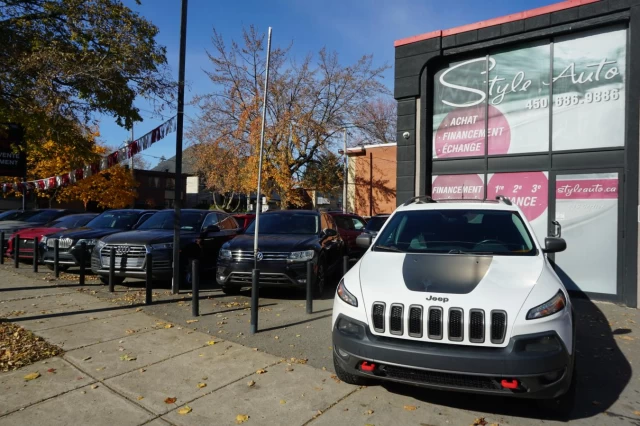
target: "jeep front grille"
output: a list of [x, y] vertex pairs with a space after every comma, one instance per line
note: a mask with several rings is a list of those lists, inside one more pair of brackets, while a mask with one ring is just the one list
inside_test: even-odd
[[372, 330], [378, 333], [384, 333], [388, 330], [389, 334], [397, 336], [406, 336], [414, 338], [425, 338], [429, 340], [442, 340], [450, 342], [467, 342], [473, 344], [481, 344], [488, 340], [491, 344], [498, 345], [505, 342], [507, 328], [507, 313], [502, 310], [493, 310], [485, 315], [485, 311], [481, 309], [471, 309], [465, 312], [462, 308], [454, 307], [445, 311], [441, 306], [429, 306], [411, 305], [406, 310], [404, 305], [397, 303], [392, 303], [387, 311], [387, 305], [383, 302], [375, 302], [372, 304], [371, 317]]
[[507, 314], [503, 311], [491, 311], [491, 343], [500, 344], [504, 341], [506, 332]]
[[497, 381], [489, 377], [439, 372], [387, 365], [381, 367], [381, 372], [387, 377], [407, 381], [418, 383], [422, 383], [431, 385], [473, 389], [493, 390], [496, 391], [504, 390]]

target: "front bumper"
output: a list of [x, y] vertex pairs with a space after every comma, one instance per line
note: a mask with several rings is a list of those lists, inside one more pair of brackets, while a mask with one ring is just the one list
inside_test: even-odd
[[[450, 345], [376, 336], [370, 333], [367, 325], [347, 317], [340, 315], [336, 321], [333, 336], [334, 357], [340, 368], [354, 375], [439, 389], [540, 399], [549, 399], [559, 397], [569, 389], [572, 379], [574, 358], [568, 352], [556, 333], [552, 331], [543, 333], [513, 337], [506, 348], [496, 348]], [[558, 342], [554, 349], [541, 352], [525, 350], [528, 343], [546, 336]], [[338, 329], [341, 319], [349, 321], [360, 331], [356, 334], [348, 334]], [[517, 380], [517, 388], [504, 388], [502, 380], [512, 383]], [[373, 368], [366, 364], [363, 371], [362, 362], [375, 364]]]
[[[173, 258], [173, 251], [169, 249], [163, 249], [161, 250], [153, 250], [152, 255], [152, 278], [155, 280], [170, 280], [173, 276], [172, 260]], [[141, 265], [136, 267], [128, 266], [126, 262], [122, 262], [119, 256], [116, 257], [115, 277], [146, 279], [146, 260], [141, 263]], [[91, 257], [91, 269], [94, 274], [100, 275], [105, 277], [109, 275], [109, 258], [101, 255], [99, 251], [95, 251]]]
[[[261, 261], [257, 266], [260, 271], [260, 279], [259, 283], [261, 287], [305, 287], [307, 276], [307, 262], [288, 263], [285, 261]], [[251, 286], [252, 282], [252, 273], [254, 265], [253, 261], [226, 261], [218, 258], [218, 265], [216, 273], [216, 277], [217, 283], [223, 287], [244, 287]]]
[[[78, 246], [73, 246], [68, 249], [59, 249], [59, 265], [79, 266], [82, 255], [82, 249]], [[54, 250], [50, 248], [45, 249], [42, 249], [41, 254], [42, 262], [46, 264], [54, 264]], [[85, 250], [84, 259], [85, 266], [89, 267], [93, 248], [94, 247], [90, 246]], [[39, 247], [43, 247], [41, 243]]]

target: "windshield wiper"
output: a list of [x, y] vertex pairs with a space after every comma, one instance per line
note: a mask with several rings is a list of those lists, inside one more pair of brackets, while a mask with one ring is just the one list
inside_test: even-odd
[[377, 250], [395, 252], [400, 253], [404, 253], [404, 251], [394, 247], [383, 245], [377, 245], [373, 247], [377, 252]]
[[472, 251], [472, 252], [460, 250], [461, 249], [453, 249], [448, 252], [448, 254], [459, 254], [478, 255], [492, 255], [495, 253], [493, 252], [488, 251], [482, 252], [478, 252]]

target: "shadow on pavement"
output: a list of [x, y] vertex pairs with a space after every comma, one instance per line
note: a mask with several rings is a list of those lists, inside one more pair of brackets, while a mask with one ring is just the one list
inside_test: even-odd
[[[638, 418], [615, 414], [607, 411], [618, 399], [632, 377], [632, 368], [629, 362], [619, 348], [614, 336], [629, 333], [628, 329], [611, 329], [609, 321], [598, 307], [588, 299], [572, 296], [572, 302], [576, 313], [577, 331], [577, 390], [575, 407], [570, 416], [569, 420], [587, 419], [605, 412], [608, 416], [622, 418], [640, 426]], [[391, 383], [383, 383], [384, 387], [391, 392], [415, 398], [427, 403], [432, 403], [454, 408], [484, 413], [533, 419], [553, 419], [553, 415], [544, 412], [534, 400], [470, 394], [434, 390]]]

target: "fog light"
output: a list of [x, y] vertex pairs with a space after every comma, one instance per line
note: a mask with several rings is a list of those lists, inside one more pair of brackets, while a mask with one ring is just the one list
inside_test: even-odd
[[345, 319], [341, 318], [338, 322], [337, 328], [341, 333], [349, 335], [356, 336], [360, 337], [363, 333], [361, 326]]
[[337, 351], [340, 357], [346, 360], [349, 359], [350, 355], [346, 352], [339, 348], [338, 347]]
[[559, 343], [555, 337], [549, 336], [545, 336], [540, 338], [527, 341], [525, 344], [524, 350], [528, 352], [552, 352], [559, 351], [560, 347]]
[[564, 373], [564, 369], [562, 370], [558, 370], [553, 372], [547, 373], [542, 376], [543, 381], [547, 384], [555, 382], [560, 379], [563, 373]]

